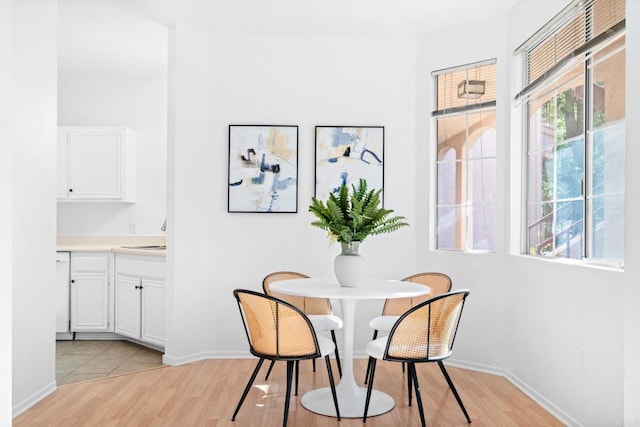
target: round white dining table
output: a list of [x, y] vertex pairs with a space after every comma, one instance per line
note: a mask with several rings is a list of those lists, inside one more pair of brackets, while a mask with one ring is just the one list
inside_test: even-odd
[[[363, 416], [366, 394], [366, 388], [357, 385], [353, 371], [353, 352], [356, 308], [358, 300], [365, 300], [412, 297], [423, 295], [430, 292], [430, 287], [420, 284], [396, 280], [376, 279], [365, 279], [356, 287], [341, 287], [335, 278], [305, 278], [303, 279], [291, 279], [274, 282], [269, 286], [271, 290], [279, 293], [300, 296], [336, 299], [340, 301], [343, 319], [343, 345], [342, 378], [336, 388], [339, 407], [342, 417], [349, 418], [358, 418]], [[301, 404], [307, 409], [315, 413], [337, 417], [330, 388], [326, 387], [307, 392], [301, 399]], [[394, 407], [394, 401], [391, 396], [378, 390], [373, 390], [368, 412], [368, 416], [380, 415], [389, 411]]]

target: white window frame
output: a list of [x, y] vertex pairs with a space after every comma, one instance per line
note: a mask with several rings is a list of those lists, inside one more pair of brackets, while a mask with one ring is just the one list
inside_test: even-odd
[[[459, 115], [474, 114], [487, 112], [497, 114], [496, 99], [489, 101], [469, 104], [465, 106], [439, 110], [432, 112], [433, 146], [432, 150], [433, 156], [432, 191], [434, 195], [432, 205], [432, 219], [430, 228], [432, 232], [431, 246], [435, 251], [465, 253], [495, 253], [497, 244], [497, 222], [494, 226], [494, 246], [489, 249], [474, 249], [471, 235], [468, 231], [469, 227], [469, 215], [465, 216], [464, 235], [464, 248], [458, 249], [438, 248], [438, 207], [438, 167], [439, 163], [438, 156], [438, 119]], [[434, 105], [438, 105], [438, 96], [437, 77], [443, 74], [464, 70], [470, 71], [478, 67], [497, 64], [497, 60], [493, 58], [487, 60], [461, 65], [432, 72], [433, 82]], [[455, 205], [466, 209], [470, 207], [468, 199], [462, 205]], [[466, 194], [469, 181], [468, 175], [464, 185], [464, 193]], [[467, 156], [464, 160], [468, 169], [470, 160]], [[470, 128], [466, 127], [467, 137]], [[497, 216], [497, 203], [494, 204]], [[497, 166], [493, 173], [497, 175]], [[468, 75], [469, 81], [473, 78]], [[487, 158], [483, 157], [472, 161]], [[497, 152], [495, 158], [497, 163]], [[496, 193], [498, 188], [496, 183]]]
[[[596, 0], [574, 1], [522, 45], [514, 53], [517, 60], [516, 69], [521, 67], [523, 88], [515, 97], [515, 107], [521, 109], [522, 137], [522, 147], [521, 151], [522, 167], [521, 175], [522, 181], [520, 240], [520, 254], [534, 256], [543, 259], [577, 261], [571, 258], [529, 253], [528, 220], [527, 210], [529, 177], [528, 165], [529, 143], [529, 131], [530, 125], [528, 103], [530, 96], [540, 89], [552, 83], [578, 64], [584, 64], [585, 85], [592, 83], [588, 76], [593, 65], [592, 59], [594, 54], [602, 50], [611, 43], [626, 34], [624, 19], [616, 24], [608, 31], [592, 39], [575, 51], [573, 56], [580, 59], [568, 58], [564, 61], [560, 61], [541, 76], [532, 82], [527, 81], [526, 70], [526, 63], [527, 53], [538, 45], [544, 39], [545, 34], [550, 35], [577, 10], [585, 9]], [[592, 257], [587, 249], [593, 236], [590, 223], [592, 219], [588, 208], [590, 200], [595, 198], [591, 191], [586, 188], [591, 186], [589, 177], [593, 170], [592, 152], [588, 148], [590, 135], [594, 130], [593, 124], [588, 118], [590, 112], [585, 115], [583, 130], [584, 158], [583, 171], [584, 176], [582, 198], [583, 206], [582, 257], [578, 262], [585, 264], [598, 265], [620, 269], [624, 268], [624, 259], [616, 260]], [[584, 104], [584, 110], [589, 111], [593, 105], [593, 99], [588, 97]], [[607, 55], [609, 57], [626, 48], [623, 47]], [[557, 236], [554, 229], [552, 239]], [[607, 58], [601, 58], [598, 62], [602, 61]], [[624, 192], [621, 197], [626, 197]]]

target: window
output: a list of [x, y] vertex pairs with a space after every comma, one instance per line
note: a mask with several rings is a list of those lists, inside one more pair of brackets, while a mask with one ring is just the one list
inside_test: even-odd
[[579, 259], [607, 260], [622, 263], [624, 255], [624, 197], [625, 43], [624, 0], [584, 0], [572, 4], [515, 52], [522, 56], [524, 89], [515, 97], [523, 102], [526, 146], [525, 251], [533, 255]]
[[496, 116], [496, 60], [482, 62], [434, 72], [436, 91], [436, 109], [433, 113], [437, 130], [436, 176], [437, 186], [436, 215], [436, 248], [440, 250], [473, 251], [495, 251], [495, 237], [496, 147], [496, 134], [495, 130]]

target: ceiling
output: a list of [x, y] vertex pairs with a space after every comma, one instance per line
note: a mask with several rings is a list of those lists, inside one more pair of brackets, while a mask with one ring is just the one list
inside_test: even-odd
[[508, 10], [519, 0], [120, 0], [59, 0], [59, 66], [62, 73], [97, 73], [143, 75], [164, 73], [166, 69], [167, 43], [167, 27], [177, 24], [184, 24], [206, 32], [226, 34], [340, 34], [401, 33], [420, 34], [478, 19]]

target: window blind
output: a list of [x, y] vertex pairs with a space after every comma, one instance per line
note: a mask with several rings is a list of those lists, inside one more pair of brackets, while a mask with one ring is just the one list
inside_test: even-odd
[[[495, 105], [496, 97], [496, 59], [479, 62], [453, 68], [435, 71], [431, 74], [435, 77], [436, 103], [436, 110], [431, 114], [435, 116], [469, 110]], [[479, 81], [483, 83], [484, 87], [482, 95], [474, 98], [460, 96], [459, 91], [459, 86], [465, 82], [474, 82]]]
[[575, 58], [585, 54], [591, 49], [623, 31], [625, 27], [625, 0], [583, 0], [575, 1], [567, 7], [515, 51], [516, 55], [523, 54], [523, 82], [526, 87], [515, 97], [517, 99], [533, 90]]

